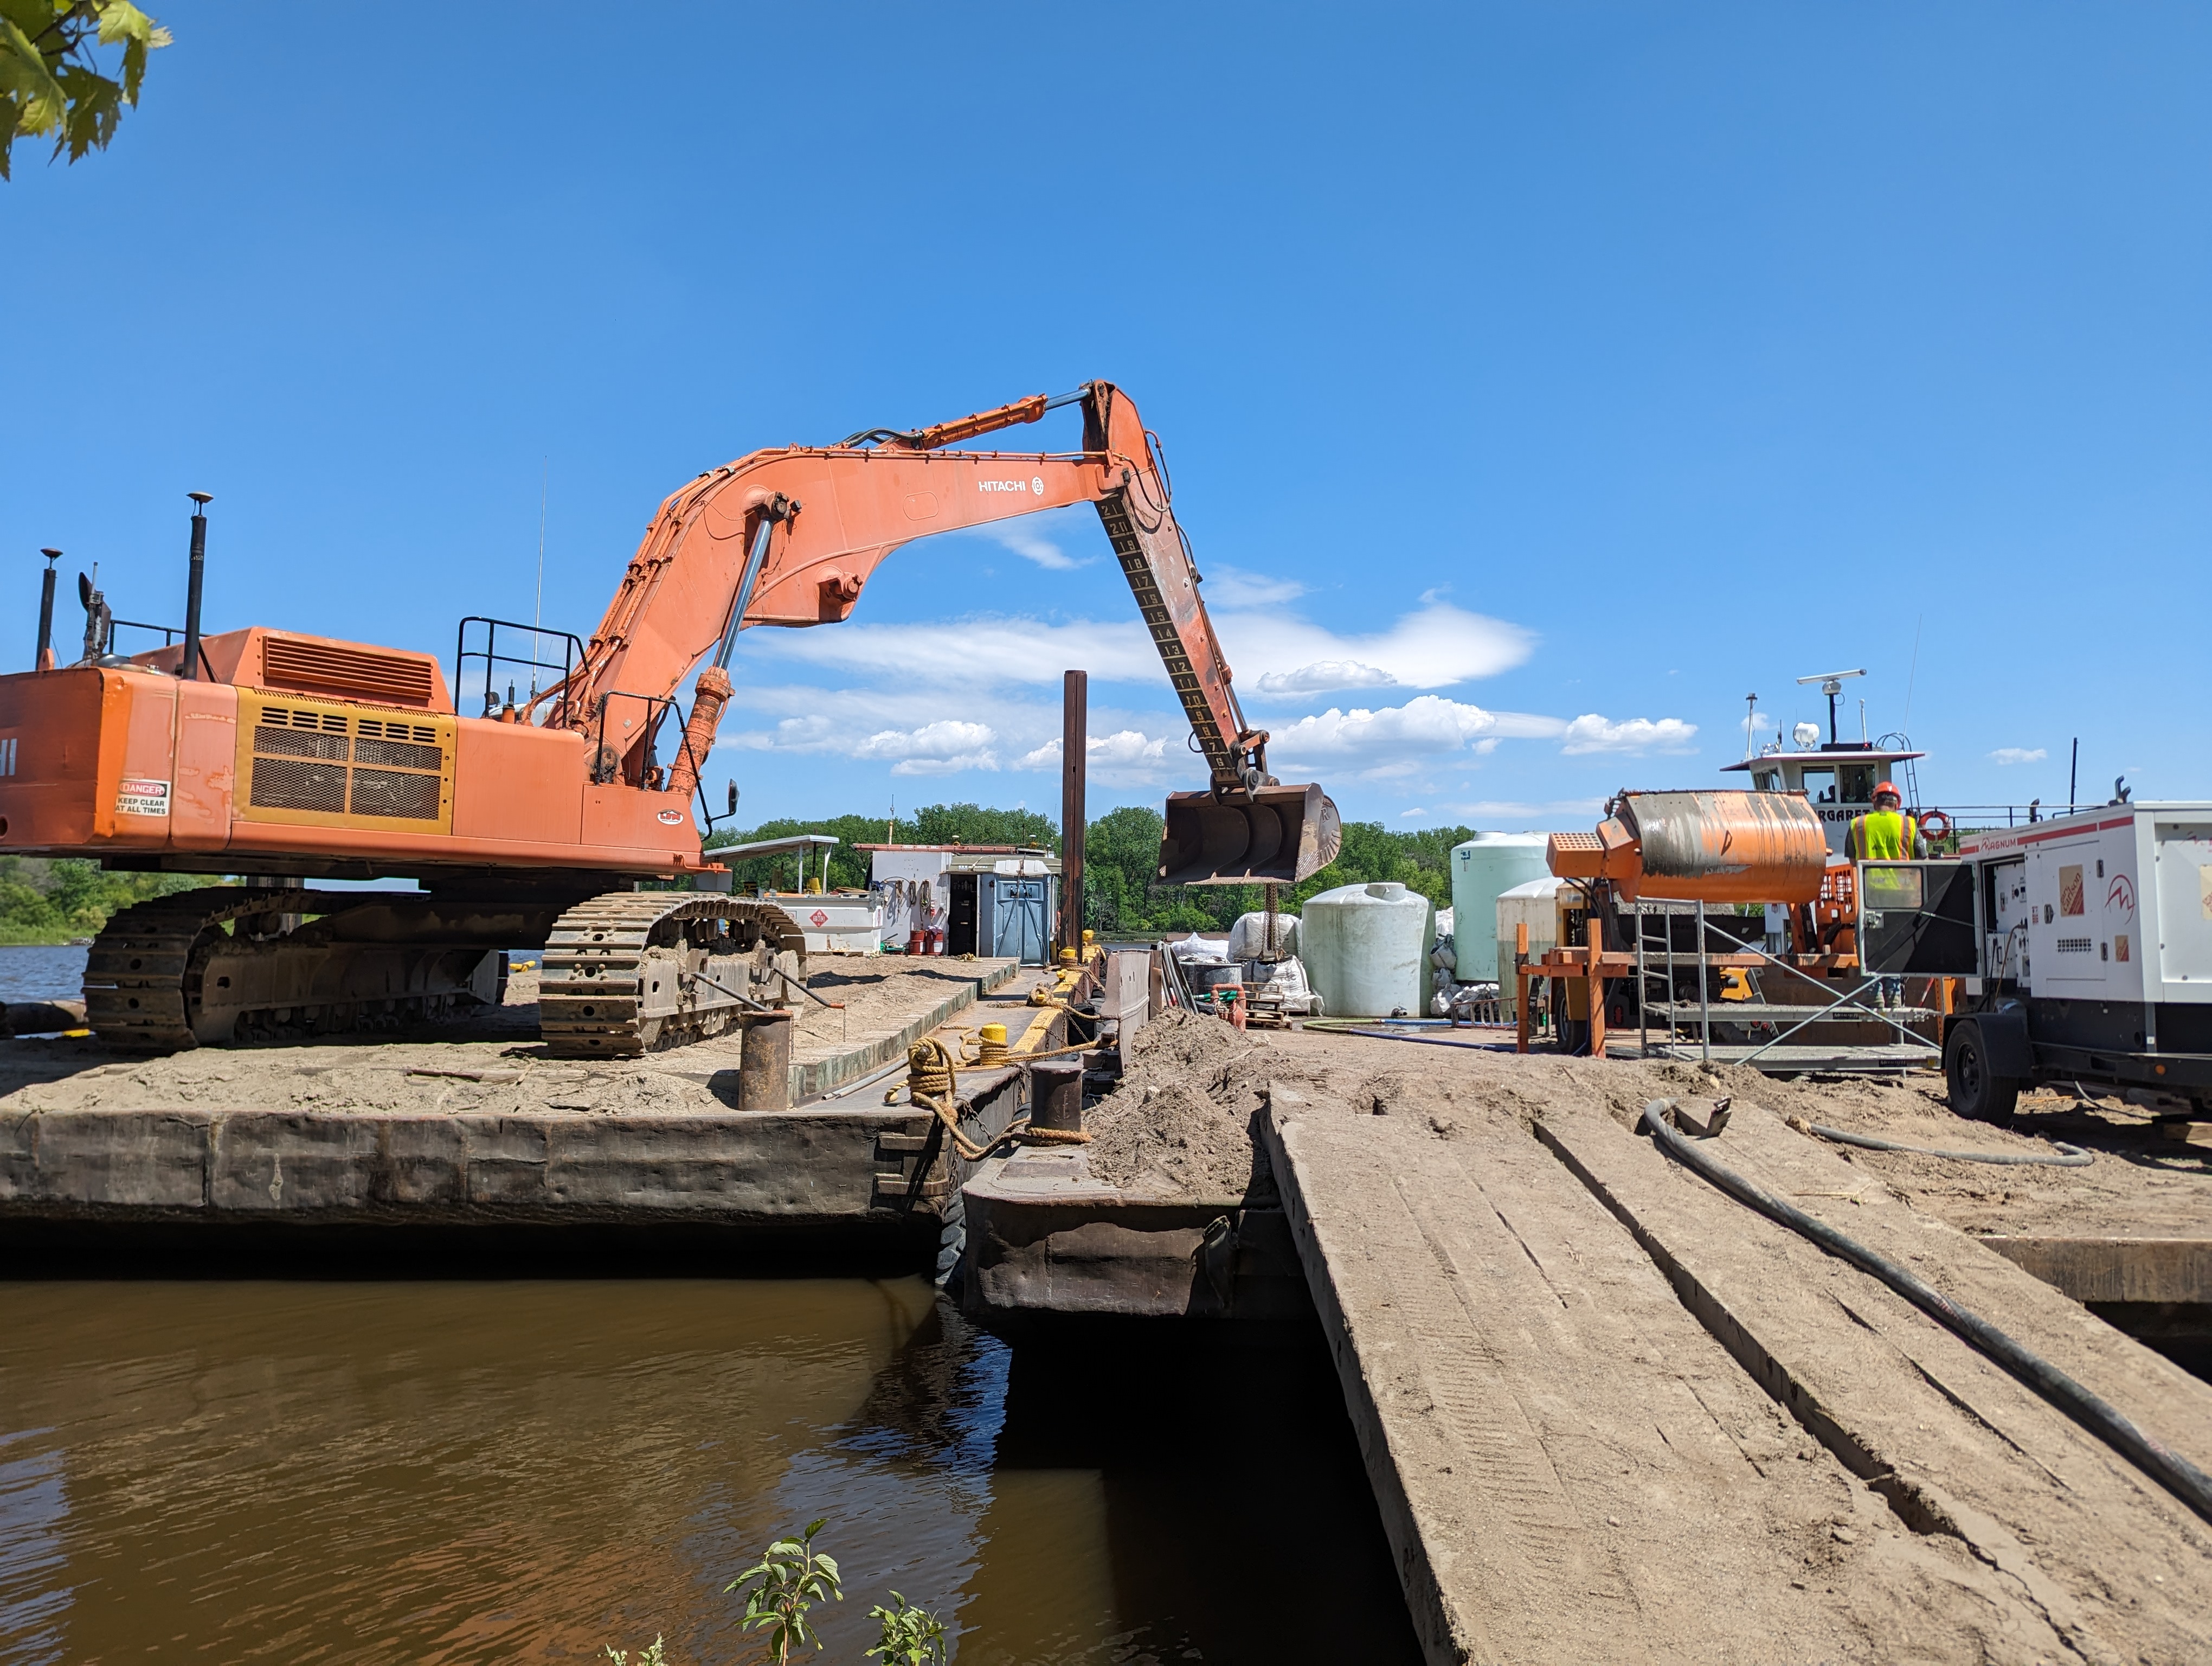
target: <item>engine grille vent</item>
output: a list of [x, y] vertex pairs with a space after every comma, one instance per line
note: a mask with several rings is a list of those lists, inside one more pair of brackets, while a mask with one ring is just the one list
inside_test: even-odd
[[370, 739], [363, 735], [355, 741], [354, 757], [356, 763], [434, 771], [441, 769], [442, 754], [437, 746]]
[[347, 757], [347, 740], [343, 734], [302, 733], [270, 726], [257, 727], [254, 738], [255, 753], [306, 758], [326, 759], [343, 763]]
[[252, 809], [319, 818], [366, 818], [422, 824], [441, 824], [445, 818], [449, 751], [438, 726], [267, 703], [250, 729], [250, 752], [240, 764], [250, 770], [247, 796]]
[[436, 674], [428, 659], [380, 653], [307, 640], [270, 635], [263, 640], [263, 681], [269, 685], [410, 705], [430, 706], [436, 697]]
[[250, 802], [254, 807], [337, 814], [344, 812], [348, 772], [343, 765], [291, 759], [256, 757], [254, 764]]
[[441, 781], [437, 775], [412, 774], [387, 769], [356, 769], [352, 775], [350, 808], [354, 815], [428, 821], [438, 818]]

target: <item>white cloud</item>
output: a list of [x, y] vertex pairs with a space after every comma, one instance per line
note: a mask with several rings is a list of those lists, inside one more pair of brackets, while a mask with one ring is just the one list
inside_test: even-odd
[[1423, 759], [1462, 751], [1504, 735], [1558, 734], [1565, 726], [1559, 721], [1515, 714], [1500, 714], [1438, 696], [1425, 694], [1395, 708], [1342, 709], [1335, 707], [1273, 728], [1269, 745], [1271, 766], [1285, 779], [1330, 767], [1353, 766], [1364, 779], [1384, 779], [1418, 771]]
[[1358, 688], [1395, 686], [1397, 679], [1384, 670], [1352, 661], [1321, 661], [1289, 673], [1270, 672], [1255, 678], [1253, 685], [1259, 693], [1268, 695], [1307, 694]]
[[1386, 632], [1346, 637], [1288, 614], [1255, 611], [1231, 613], [1217, 619], [1217, 628], [1231, 661], [1242, 668], [1240, 682], [1262, 695], [1310, 693], [1329, 689], [1397, 684], [1418, 688], [1437, 688], [1502, 672], [1524, 661], [1533, 649], [1534, 636], [1522, 628], [1437, 602], [1399, 617]]
[[1577, 716], [1565, 726], [1562, 751], [1569, 756], [1595, 753], [1638, 753], [1650, 751], [1679, 753], [1692, 750], [1691, 744], [1698, 727], [1671, 717], [1655, 721], [1638, 718], [1615, 722], [1594, 713]]
[[1456, 750], [1496, 727], [1496, 715], [1479, 707], [1435, 696], [1420, 696], [1401, 706], [1376, 709], [1356, 708], [1347, 712], [1334, 707], [1322, 713], [1301, 718], [1272, 733], [1271, 751], [1305, 757], [1364, 758], [1379, 752], [1411, 750], [1426, 752]]
[[1407, 819], [1425, 817], [1428, 812], [1423, 808], [1414, 807], [1399, 812], [1400, 818]]
[[[1152, 738], [1135, 729], [1123, 729], [1106, 736], [1087, 735], [1085, 746], [1087, 768], [1138, 769], [1165, 760], [1166, 738]], [[1063, 742], [1055, 736], [1022, 757], [1012, 767], [1018, 769], [1058, 769], [1063, 756]]]
[[1222, 563], [1212, 563], [1212, 575], [1204, 581], [1205, 595], [1212, 606], [1231, 609], [1246, 609], [1280, 605], [1306, 593], [1307, 587], [1297, 581], [1249, 572]]
[[884, 729], [868, 737], [852, 750], [851, 757], [874, 761], [895, 760], [891, 772], [894, 775], [943, 775], [973, 769], [994, 770], [1000, 766], [993, 745], [998, 736], [988, 725], [954, 720], [942, 720], [910, 730]]
[[[1497, 712], [1439, 696], [1422, 694], [1395, 708], [1330, 709], [1271, 727], [1270, 759], [1278, 774], [1317, 772], [1326, 766], [1352, 766], [1364, 779], [1382, 780], [1410, 774], [1439, 754], [1490, 755], [1502, 739], [1561, 739], [1574, 727], [1566, 720], [1525, 713]], [[1687, 734], [1694, 730], [1671, 719], [1658, 726], [1638, 720], [1644, 728]]]
[[[981, 615], [933, 622], [843, 624], [834, 628], [748, 632], [745, 649], [763, 661], [793, 660], [872, 678], [894, 673], [908, 686], [918, 682], [954, 686], [1057, 684], [1066, 666], [1085, 667], [1094, 680], [1164, 684], [1164, 674], [1150, 635], [1139, 620], [1055, 622], [1016, 616]], [[1387, 631], [1346, 637], [1287, 614], [1265, 611], [1217, 611], [1213, 622], [1242, 688], [1274, 697], [1369, 686], [1442, 687], [1511, 667], [1527, 658], [1534, 639], [1519, 627], [1440, 604], [1400, 617]]]
[[1067, 554], [1060, 544], [1031, 526], [1018, 523], [984, 526], [975, 530], [1000, 545], [1048, 570], [1070, 571], [1090, 564], [1096, 557], [1074, 557]]
[[996, 732], [988, 725], [955, 719], [940, 720], [912, 729], [881, 728], [868, 733], [860, 727], [872, 702], [850, 698], [850, 691], [799, 690], [817, 707], [831, 702], [845, 708], [842, 717], [817, 710], [779, 721], [773, 730], [750, 730], [731, 734], [718, 741], [717, 749], [836, 754], [860, 760], [891, 763], [894, 775], [944, 775], [970, 769], [997, 770]]
[[2042, 762], [2047, 757], [2046, 748], [2025, 749], [2015, 747], [2005, 747], [1995, 750], [1988, 755], [1998, 765], [2011, 765]]
[[1006, 684], [1058, 684], [1068, 666], [1085, 667], [1096, 681], [1166, 682], [1159, 658], [1145, 626], [1136, 619], [1110, 623], [1085, 620], [1055, 623], [1029, 617], [986, 615], [913, 623], [850, 623], [828, 628], [747, 633], [746, 647], [763, 657], [793, 660], [872, 678], [894, 677], [909, 691], [915, 682], [964, 689]]

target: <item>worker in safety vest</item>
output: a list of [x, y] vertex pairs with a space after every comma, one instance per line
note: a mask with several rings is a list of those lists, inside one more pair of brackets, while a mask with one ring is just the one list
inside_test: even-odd
[[1874, 790], [1874, 810], [1853, 818], [1849, 830], [1847, 854], [1854, 861], [1912, 860], [1926, 856], [1927, 846], [1913, 818], [1901, 812], [1901, 797], [1894, 785], [1884, 781]]
[[[1849, 830], [1847, 853], [1855, 862], [1911, 860], [1927, 856], [1927, 847], [1913, 818], [1901, 812], [1901, 796], [1892, 782], [1883, 781], [1874, 791], [1874, 810], [1854, 818]], [[1901, 1001], [1904, 981], [1900, 976], [1887, 976], [1878, 978], [1879, 999], [1882, 1006], [1894, 1008]]]

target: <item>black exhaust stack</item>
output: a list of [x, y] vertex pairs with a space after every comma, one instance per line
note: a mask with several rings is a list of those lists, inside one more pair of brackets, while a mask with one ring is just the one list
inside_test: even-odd
[[57, 581], [55, 563], [64, 552], [57, 549], [43, 548], [40, 552], [49, 563], [42, 576], [41, 599], [39, 618], [34, 669], [42, 672], [53, 668], [55, 659], [52, 649], [52, 626]]
[[187, 594], [184, 630], [183, 658], [179, 670], [181, 678], [197, 681], [199, 674], [202, 605], [205, 558], [206, 522], [204, 507], [211, 499], [211, 495], [195, 491], [187, 494], [197, 507], [191, 519]]

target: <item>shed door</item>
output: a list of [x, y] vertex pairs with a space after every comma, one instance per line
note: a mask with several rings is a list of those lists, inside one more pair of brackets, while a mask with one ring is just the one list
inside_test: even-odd
[[1885, 976], [1968, 976], [1980, 974], [1975, 935], [1973, 873], [1969, 864], [1960, 861], [1867, 862], [1860, 866], [1858, 942], [1863, 971]]
[[992, 924], [994, 956], [1016, 958], [1023, 964], [1043, 964], [1046, 947], [1046, 881], [1042, 879], [997, 878], [995, 881]]
[[946, 949], [948, 955], [975, 954], [978, 951], [977, 876], [972, 873], [950, 874], [950, 902]]

